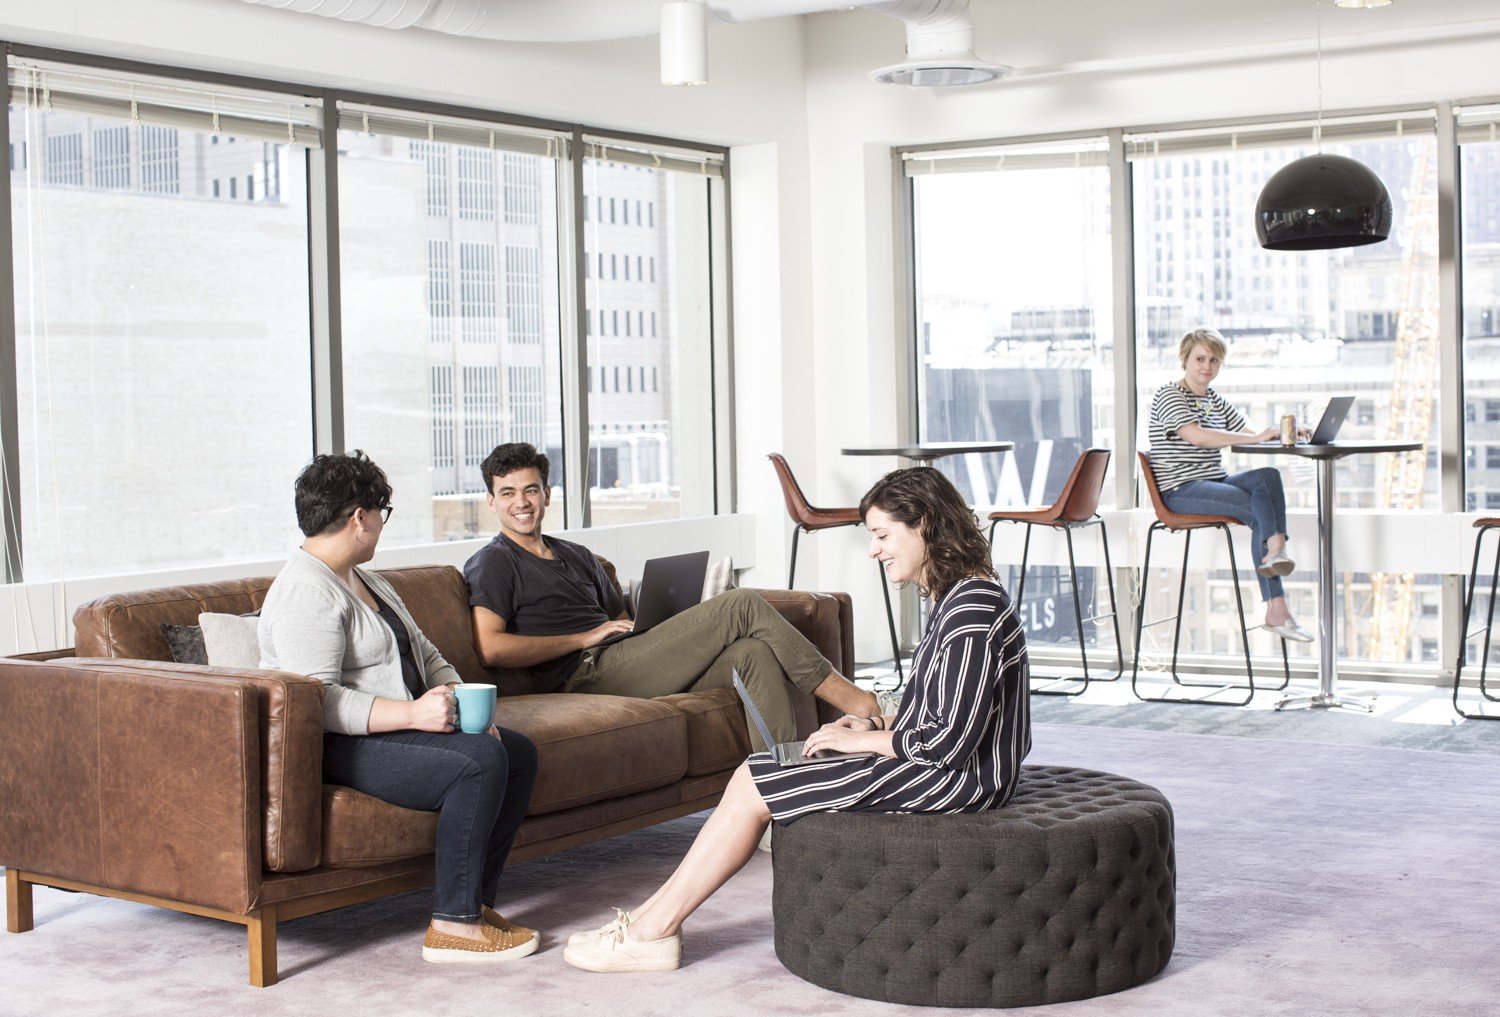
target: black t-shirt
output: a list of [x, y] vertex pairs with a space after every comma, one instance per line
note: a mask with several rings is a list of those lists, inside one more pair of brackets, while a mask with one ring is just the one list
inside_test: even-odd
[[391, 631], [396, 641], [402, 670], [404, 684], [414, 700], [422, 697], [427, 691], [423, 683], [419, 669], [415, 661], [409, 632], [391, 607], [366, 585], [367, 589], [378, 606], [378, 612]]
[[[586, 547], [546, 535], [543, 540], [555, 559], [545, 560], [511, 543], [502, 532], [465, 563], [464, 573], [470, 592], [470, 604], [486, 608], [505, 620], [507, 632], [529, 636], [548, 636], [583, 632], [623, 614], [624, 602], [597, 558]], [[582, 652], [576, 651], [530, 668], [543, 691], [555, 691], [576, 669]]]

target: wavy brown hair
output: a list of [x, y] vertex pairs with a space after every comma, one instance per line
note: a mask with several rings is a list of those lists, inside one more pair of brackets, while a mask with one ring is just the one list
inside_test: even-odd
[[921, 466], [893, 471], [880, 478], [861, 499], [858, 511], [863, 518], [872, 507], [878, 507], [897, 521], [916, 529], [924, 541], [926, 552], [918, 587], [923, 594], [938, 600], [961, 579], [973, 576], [998, 578], [991, 562], [989, 545], [983, 536], [974, 513], [947, 477], [935, 468]]

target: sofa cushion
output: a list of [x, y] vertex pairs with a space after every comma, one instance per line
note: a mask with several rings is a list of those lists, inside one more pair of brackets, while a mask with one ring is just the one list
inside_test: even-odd
[[538, 815], [664, 786], [683, 778], [688, 766], [687, 717], [681, 710], [657, 701], [574, 693], [555, 693], [501, 698], [497, 709], [496, 723], [526, 735], [538, 746], [539, 774], [527, 815]]
[[[591, 695], [563, 693], [506, 698], [499, 703], [497, 723], [528, 735], [538, 747], [539, 773], [527, 816], [546, 814], [670, 786], [685, 776], [688, 754], [688, 713], [666, 702]], [[322, 865], [335, 868], [371, 865], [431, 853], [434, 848], [437, 814], [400, 808], [346, 787], [324, 784]], [[719, 694], [710, 693], [671, 698], [696, 699]]]
[[322, 865], [331, 868], [349, 868], [369, 866], [433, 853], [439, 813], [404, 809], [350, 788], [336, 785], [322, 785]]
[[653, 701], [671, 705], [683, 713], [687, 721], [688, 758], [686, 776], [693, 777], [715, 773], [738, 766], [749, 754], [751, 749], [745, 713], [736, 693], [732, 690], [716, 689], [707, 691], [683, 693], [661, 697]]
[[242, 614], [260, 609], [273, 577], [258, 577], [161, 588], [102, 597], [80, 606], [74, 613], [76, 654], [80, 657], [103, 657], [166, 661], [173, 659], [160, 624], [196, 625], [200, 614], [204, 612]]

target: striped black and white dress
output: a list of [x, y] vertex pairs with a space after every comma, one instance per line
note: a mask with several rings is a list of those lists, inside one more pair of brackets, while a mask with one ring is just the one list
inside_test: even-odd
[[1209, 428], [1238, 432], [1248, 428], [1246, 417], [1210, 387], [1201, 398], [1187, 389], [1178, 381], [1159, 388], [1153, 397], [1148, 427], [1152, 469], [1161, 491], [1166, 492], [1193, 480], [1223, 480], [1226, 476], [1220, 449], [1194, 446], [1180, 437], [1177, 430], [1189, 424], [1196, 423]]
[[752, 754], [748, 760], [753, 780], [776, 821], [786, 823], [814, 811], [857, 811], [956, 813], [998, 808], [1010, 798], [1031, 744], [1027, 653], [1023, 629], [1006, 592], [991, 579], [968, 578], [956, 583], [936, 606], [911, 668], [911, 676], [892, 726], [895, 759], [882, 756], [836, 759], [794, 767], [779, 767], [767, 753]]

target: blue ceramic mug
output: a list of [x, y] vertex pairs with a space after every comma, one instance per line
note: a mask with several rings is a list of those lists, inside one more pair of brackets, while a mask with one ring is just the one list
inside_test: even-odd
[[486, 732], [492, 724], [497, 702], [497, 690], [495, 684], [461, 683], [454, 687], [456, 709], [459, 729], [466, 733], [475, 734]]

